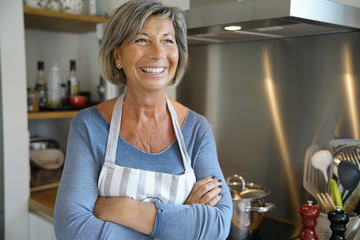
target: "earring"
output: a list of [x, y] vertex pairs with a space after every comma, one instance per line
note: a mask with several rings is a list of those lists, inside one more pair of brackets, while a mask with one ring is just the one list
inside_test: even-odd
[[120, 68], [121, 64], [119, 62], [117, 66], [119, 67], [117, 68]]

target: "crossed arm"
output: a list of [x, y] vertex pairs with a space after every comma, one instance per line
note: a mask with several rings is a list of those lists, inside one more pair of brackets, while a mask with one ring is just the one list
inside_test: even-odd
[[[99, 197], [95, 204], [94, 211], [94, 215], [101, 220], [111, 222], [125, 226], [139, 232], [149, 235], [152, 233], [154, 228], [157, 210], [154, 203], [144, 202], [122, 197]], [[208, 205], [213, 207], [219, 201], [221, 197], [220, 193], [221, 189], [221, 180], [218, 180], [212, 177], [206, 177], [195, 184], [184, 204], [201, 204]]]

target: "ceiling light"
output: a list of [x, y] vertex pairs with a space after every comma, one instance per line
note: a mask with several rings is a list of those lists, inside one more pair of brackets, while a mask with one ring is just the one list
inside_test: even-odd
[[230, 31], [236, 31], [241, 30], [241, 26], [235, 25], [231, 25], [229, 26], [225, 26], [224, 29]]

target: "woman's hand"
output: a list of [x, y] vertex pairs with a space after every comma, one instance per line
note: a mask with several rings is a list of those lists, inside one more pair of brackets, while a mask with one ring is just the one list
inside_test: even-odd
[[184, 204], [193, 204], [198, 203], [211, 206], [215, 206], [217, 202], [221, 199], [221, 195], [220, 193], [222, 189], [221, 184], [221, 180], [218, 180], [213, 177], [207, 177], [205, 178], [200, 180], [194, 185], [192, 190], [186, 200]]

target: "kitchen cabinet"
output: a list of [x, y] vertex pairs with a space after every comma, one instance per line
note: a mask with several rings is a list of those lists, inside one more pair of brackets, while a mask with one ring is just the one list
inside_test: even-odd
[[56, 240], [56, 238], [54, 230], [53, 223], [52, 219], [44, 215], [37, 212], [32, 212], [32, 210], [29, 214], [29, 240]]
[[[105, 23], [108, 19], [104, 17], [56, 12], [43, 9], [37, 9], [23, 6], [24, 20], [24, 25], [26, 30], [35, 30], [26, 36], [27, 47], [31, 48], [35, 46], [37, 50], [43, 52], [43, 57], [52, 54], [55, 47], [59, 52], [69, 47], [67, 43], [66, 38], [73, 40], [77, 38], [82, 38], [79, 42], [86, 38], [96, 37], [93, 34], [85, 35], [96, 31], [96, 25], [99, 23]], [[31, 135], [39, 135], [40, 137], [49, 138], [56, 140], [60, 143], [61, 150], [65, 152], [68, 128], [71, 118], [77, 114], [77, 110], [69, 111], [47, 111], [31, 112], [27, 113], [29, 130]], [[82, 54], [79, 52], [84, 52], [84, 49], [73, 47], [70, 51], [75, 56]], [[27, 59], [27, 64], [31, 65], [38, 60], [36, 55]], [[55, 43], [51, 40], [62, 36], [66, 41], [59, 41]], [[49, 184], [49, 188], [53, 187], [59, 183]], [[43, 42], [38, 42], [37, 38], [41, 38]], [[37, 222], [44, 222], [40, 219], [37, 219]], [[90, 51], [97, 51], [95, 48]], [[49, 38], [44, 39], [44, 35]], [[34, 188], [30, 188], [32, 193]], [[58, 129], [62, 129], [60, 133]], [[28, 85], [31, 85], [28, 80]], [[47, 185], [44, 185], [45, 190]], [[40, 189], [37, 186], [35, 189]], [[38, 37], [37, 35], [42, 35]], [[87, 52], [86, 47], [84, 47]]]

